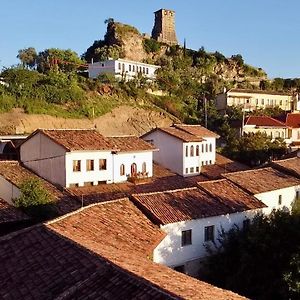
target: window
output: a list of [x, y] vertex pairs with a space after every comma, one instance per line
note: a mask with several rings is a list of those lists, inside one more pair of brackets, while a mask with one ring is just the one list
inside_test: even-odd
[[104, 65], [106, 64], [102, 63], [102, 67], [106, 66]]
[[145, 74], [145, 67], [143, 67], [143, 74]]
[[205, 147], [205, 151], [208, 152], [208, 144], [206, 144]]
[[95, 184], [92, 182], [84, 182], [84, 186], [92, 186]]
[[281, 205], [282, 203], [282, 195], [279, 195], [278, 198], [278, 205]]
[[204, 161], [203, 162], [202, 160], [201, 165], [204, 166]]
[[129, 70], [131, 73], [131, 65], [129, 65]]
[[186, 174], [188, 174], [188, 168], [186, 168], [185, 171]]
[[210, 241], [214, 241], [214, 225], [210, 226], [206, 226], [204, 229], [204, 233], [205, 237], [204, 236], [205, 242]]
[[146, 68], [146, 73], [148, 76], [149, 72], [149, 68]]
[[125, 69], [125, 64], [123, 62], [122, 66], [122, 70], [124, 73]]
[[257, 98], [256, 100], [256, 105], [260, 104], [259, 103], [259, 100]]
[[188, 146], [186, 146], [186, 157], [188, 157]]
[[132, 69], [132, 71], [135, 72], [135, 66], [133, 64]]
[[196, 156], [199, 156], [199, 145], [197, 145], [196, 148]]
[[190, 148], [190, 155], [191, 157], [194, 156], [194, 148], [193, 144]]
[[204, 153], [204, 144], [202, 144], [202, 153]]
[[281, 99], [280, 101], [280, 105], [281, 107], [283, 103]]
[[250, 225], [250, 219], [247, 219], [243, 220], [243, 230], [248, 230]]
[[182, 231], [181, 244], [183, 246], [191, 245], [192, 243], [192, 230], [185, 230], [187, 231]]
[[196, 167], [196, 172], [199, 173], [199, 167]]
[[264, 105], [264, 99], [261, 99], [261, 104]]
[[210, 144], [209, 147], [209, 151], [212, 152], [212, 144]]
[[300, 191], [296, 191], [296, 199], [299, 199], [300, 201]]
[[209, 164], [211, 165], [212, 164], [212, 160], [209, 160]]
[[118, 69], [121, 70], [121, 63], [118, 63]]
[[73, 172], [80, 172], [81, 170], [81, 161], [79, 160], [73, 160]]
[[105, 159], [100, 159], [99, 162], [99, 170], [107, 170], [107, 160]]
[[190, 173], [194, 173], [194, 167], [191, 167], [190, 169]]
[[86, 171], [94, 171], [94, 160], [86, 160]]
[[143, 162], [142, 167], [142, 173], [146, 173], [147, 172], [146, 163], [147, 162]]
[[120, 169], [120, 176], [124, 176], [125, 174], [125, 165], [123, 164], [121, 164]]

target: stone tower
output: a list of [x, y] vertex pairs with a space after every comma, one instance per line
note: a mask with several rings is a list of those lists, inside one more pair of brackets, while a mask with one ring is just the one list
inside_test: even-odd
[[178, 43], [176, 35], [175, 26], [175, 11], [163, 9], [160, 9], [154, 13], [155, 15], [155, 23], [152, 32], [152, 38], [160, 42], [162, 42], [171, 45], [177, 45]]

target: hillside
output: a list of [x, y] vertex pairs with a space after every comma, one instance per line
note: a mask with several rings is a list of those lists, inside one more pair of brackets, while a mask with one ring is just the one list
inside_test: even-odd
[[131, 134], [140, 135], [155, 127], [171, 126], [170, 125], [177, 120], [161, 112], [128, 106], [121, 106], [114, 109], [110, 112], [93, 120], [85, 118], [81, 119], [64, 118], [37, 114], [26, 114], [20, 109], [14, 109], [13, 111], [1, 114], [0, 129], [0, 134], [19, 134], [30, 133], [37, 128], [82, 128], [86, 129], [91, 128], [95, 128], [103, 134], [108, 136], [113, 135], [129, 135]]

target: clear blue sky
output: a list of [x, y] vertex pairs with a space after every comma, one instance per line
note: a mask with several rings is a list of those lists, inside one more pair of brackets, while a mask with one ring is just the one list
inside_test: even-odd
[[172, 9], [176, 11], [176, 20], [177, 34], [181, 44], [186, 37], [188, 47], [195, 49], [204, 46], [206, 50], [222, 52], [226, 56], [241, 53], [247, 63], [260, 67], [267, 71], [269, 77], [300, 77], [300, 40], [299, 36], [300, 24], [300, 0], [189, 0], [150, 0], [114, 0], [110, 1], [100, 0], [28, 0], [1, 0], [0, 13], [0, 69], [17, 63], [16, 55], [18, 50], [26, 47], [33, 46], [39, 51], [52, 47], [65, 49], [69, 48], [81, 55], [95, 40], [102, 39], [106, 29], [104, 20], [111, 17], [118, 21], [133, 25], [143, 32], [151, 32], [154, 20], [153, 12], [161, 8]]

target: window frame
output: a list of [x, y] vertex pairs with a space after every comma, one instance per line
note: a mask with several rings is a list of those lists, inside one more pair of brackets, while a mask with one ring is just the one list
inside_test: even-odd
[[205, 226], [204, 229], [204, 241], [207, 242], [214, 242], [215, 238], [215, 225], [208, 225], [210, 226]]
[[126, 165], [122, 164], [120, 166], [120, 176], [125, 176], [125, 172], [126, 174], [125, 170], [125, 166]]
[[181, 233], [181, 247], [192, 245], [192, 229], [187, 229], [189, 230], [183, 230]]
[[[72, 167], [73, 171], [74, 172], [81, 172], [81, 160], [73, 160], [72, 164], [73, 168]], [[75, 162], [79, 163], [75, 166], [74, 162], [75, 164]]]
[[95, 166], [94, 159], [87, 159], [86, 162], [86, 171], [88, 172], [93, 171], [95, 170]]
[[[107, 159], [106, 158], [104, 159], [99, 159], [99, 171], [102, 171], [107, 170]], [[102, 162], [104, 162], [104, 167], [102, 167]]]

